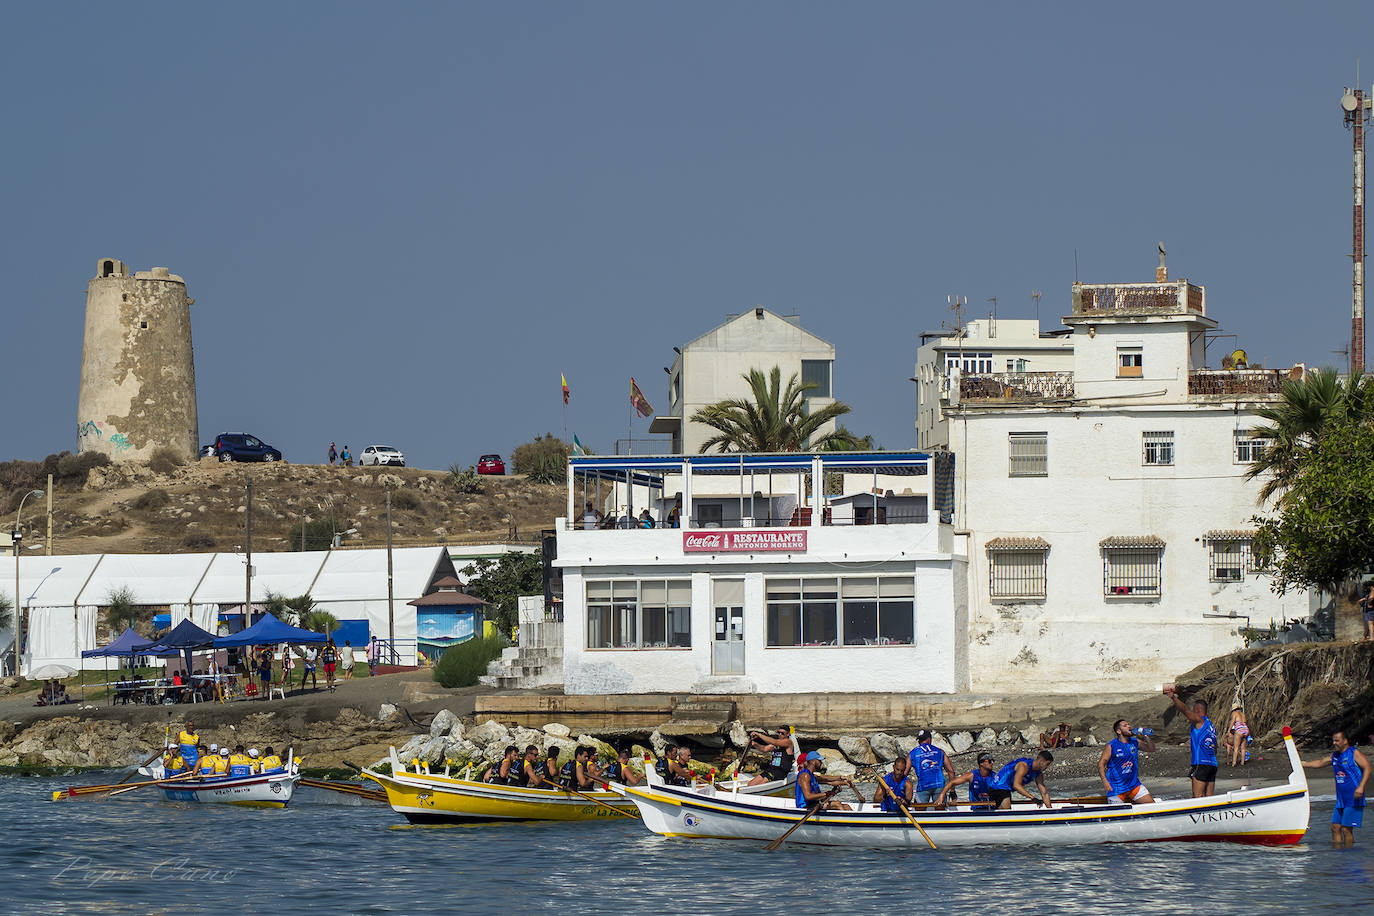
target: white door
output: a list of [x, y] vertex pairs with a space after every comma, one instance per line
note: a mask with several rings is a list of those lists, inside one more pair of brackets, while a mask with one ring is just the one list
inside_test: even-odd
[[712, 583], [713, 593], [712, 674], [717, 675], [743, 675], [745, 671], [744, 628], [744, 580], [717, 580]]

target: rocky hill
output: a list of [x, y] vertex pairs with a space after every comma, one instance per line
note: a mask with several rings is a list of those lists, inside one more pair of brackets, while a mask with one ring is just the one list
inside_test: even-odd
[[[54, 501], [54, 545], [56, 553], [151, 553], [240, 549], [244, 542], [248, 479], [253, 483], [253, 548], [260, 551], [299, 549], [304, 521], [311, 549], [322, 549], [336, 531], [343, 547], [380, 546], [386, 543], [385, 493], [393, 490], [393, 543], [397, 546], [534, 540], [566, 510], [564, 486], [532, 483], [521, 476], [481, 477], [480, 493], [459, 493], [446, 472], [407, 468], [347, 468], [317, 465], [220, 463], [204, 458], [197, 463], [156, 472], [146, 464], [123, 464], [92, 468], [82, 486], [57, 490]], [[30, 543], [40, 541], [45, 529], [43, 500], [30, 499], [24, 512]]]

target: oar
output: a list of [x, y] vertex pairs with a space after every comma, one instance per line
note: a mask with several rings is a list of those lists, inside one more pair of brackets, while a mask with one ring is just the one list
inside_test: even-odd
[[638, 818], [639, 815], [637, 810], [633, 813], [622, 810], [584, 793], [561, 782], [551, 778], [547, 781], [569, 793], [573, 794], [625, 817]]
[[135, 775], [138, 775], [138, 770], [147, 765], [165, 753], [165, 749], [156, 752], [146, 760], [141, 763], [133, 770], [122, 778], [115, 786], [122, 785]]
[[938, 848], [923, 828], [914, 817], [902, 799], [895, 794], [884, 778], [880, 778], [877, 783], [887, 795], [897, 806], [910, 823], [915, 827], [933, 851]]
[[837, 786], [815, 802], [806, 815], [779, 837], [764, 847], [769, 851], [776, 851], [789, 836], [823, 808], [827, 802], [845, 787]]
[[184, 773], [169, 779], [144, 781], [127, 785], [113, 784], [73, 787], [63, 790], [53, 791], [52, 800], [59, 800], [74, 797], [92, 795], [117, 794], [134, 789], [163, 782], [185, 778], [194, 775], [194, 773]]
[[367, 788], [355, 784], [307, 778], [303, 778], [300, 785], [321, 789], [331, 790], [343, 794], [353, 795], [375, 801], [385, 802], [387, 798], [384, 792]]

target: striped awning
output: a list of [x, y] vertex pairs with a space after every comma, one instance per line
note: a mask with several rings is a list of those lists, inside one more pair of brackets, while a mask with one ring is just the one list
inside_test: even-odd
[[1201, 538], [1205, 542], [1251, 540], [1255, 538], [1257, 532], [1253, 529], [1215, 529], [1207, 532]]
[[1111, 549], [1136, 548], [1142, 549], [1159, 548], [1165, 547], [1165, 541], [1156, 535], [1128, 535], [1112, 536], [1104, 539], [1099, 543], [1100, 548]]
[[1035, 551], [1042, 552], [1050, 549], [1050, 544], [1042, 538], [1036, 537], [1019, 537], [1006, 536], [990, 539], [985, 546], [987, 551]]

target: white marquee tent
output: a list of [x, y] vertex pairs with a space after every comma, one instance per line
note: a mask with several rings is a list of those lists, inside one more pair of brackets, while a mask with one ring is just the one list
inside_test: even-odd
[[[230, 552], [162, 555], [62, 555], [19, 558], [19, 601], [14, 601], [14, 559], [0, 558], [0, 593], [30, 613], [28, 651], [19, 664], [22, 672], [51, 662], [80, 667], [80, 652], [107, 642], [96, 634], [97, 615], [116, 589], [128, 589], [136, 605], [170, 608], [173, 625], [190, 616], [197, 625], [212, 631], [222, 608], [244, 603], [246, 556]], [[252, 601], [262, 603], [271, 593], [292, 597], [309, 592], [319, 608], [343, 620], [368, 620], [372, 634], [385, 635], [388, 631], [386, 551], [380, 549], [253, 554]], [[404, 663], [415, 663], [416, 609], [406, 603], [427, 593], [433, 580], [455, 573], [448, 551], [443, 547], [393, 549], [393, 601], [396, 640]], [[9, 643], [13, 633], [0, 634], [0, 647]]]

